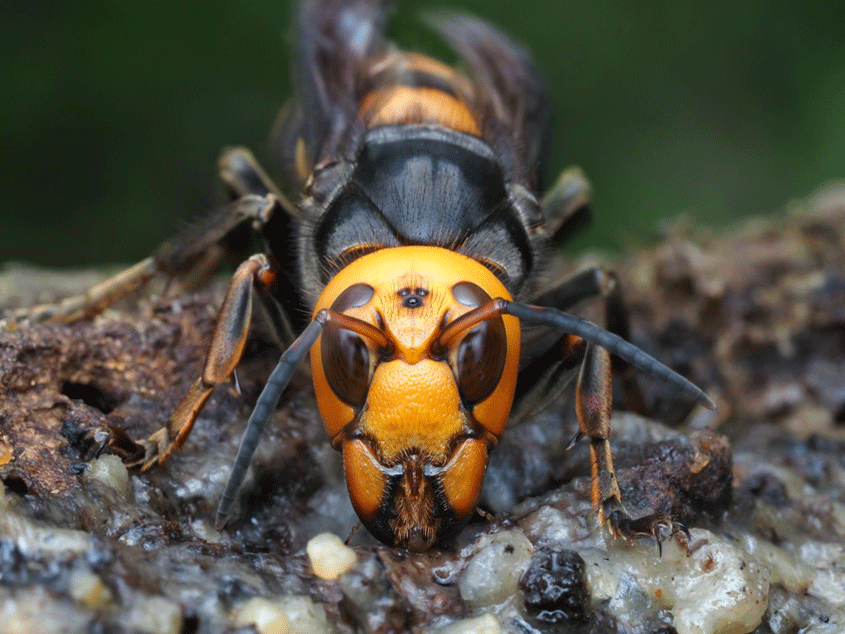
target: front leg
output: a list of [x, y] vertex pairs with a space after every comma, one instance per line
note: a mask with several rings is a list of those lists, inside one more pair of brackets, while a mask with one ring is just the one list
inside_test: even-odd
[[663, 536], [689, 535], [685, 526], [666, 515], [658, 514], [632, 519], [623, 508], [620, 489], [614, 467], [610, 445], [612, 396], [611, 357], [603, 348], [577, 341], [570, 348], [570, 355], [583, 354], [576, 390], [575, 406], [581, 434], [590, 438], [592, 505], [598, 515], [600, 523], [607, 526], [614, 537], [621, 537], [630, 543], [637, 537], [654, 537], [661, 555]]
[[576, 390], [575, 408], [580, 430], [580, 434], [590, 439], [592, 504], [602, 524], [606, 523], [610, 513], [621, 509], [621, 494], [614, 468], [609, 440], [611, 432], [612, 386], [610, 357], [606, 350], [582, 341], [572, 347], [571, 352], [583, 354]]
[[233, 277], [217, 318], [203, 372], [163, 427], [139, 443], [144, 448], [144, 456], [135, 464], [142, 463], [144, 471], [157, 463], [162, 463], [185, 442], [201, 410], [215, 386], [219, 383], [230, 380], [243, 352], [250, 326], [252, 311], [252, 291], [253, 287], [266, 297], [270, 295], [276, 279], [276, 266], [269, 256], [261, 254], [250, 258], [239, 266]]

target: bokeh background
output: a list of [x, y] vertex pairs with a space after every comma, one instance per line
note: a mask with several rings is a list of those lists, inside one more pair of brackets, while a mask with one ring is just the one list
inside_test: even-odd
[[[827, 181], [845, 178], [845, 17], [840, 2], [785, 2], [774, 0], [691, 2], [641, 2], [445, 0], [437, 4], [470, 11], [500, 26], [532, 50], [555, 96], [556, 126], [552, 169], [581, 164], [593, 182], [596, 222], [573, 246], [610, 248], [647, 243], [667, 220], [685, 212], [701, 225], [722, 225], [740, 217], [781, 210], [788, 199], [804, 196]], [[0, 261], [20, 260], [49, 265], [77, 266], [139, 260], [191, 219], [208, 212], [216, 201], [216, 157], [225, 145], [246, 144], [265, 162], [268, 130], [290, 89], [288, 43], [293, 4], [287, 1], [223, 2], [213, 0], [49, 2], [10, 0], [0, 5]], [[401, 44], [441, 55], [446, 51], [416, 17], [431, 3], [410, 1], [399, 4], [390, 32]]]

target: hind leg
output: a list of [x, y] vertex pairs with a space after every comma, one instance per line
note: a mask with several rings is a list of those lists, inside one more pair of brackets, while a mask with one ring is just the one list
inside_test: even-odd
[[192, 281], [191, 286], [202, 281], [215, 271], [225, 252], [220, 243], [240, 226], [251, 224], [259, 236], [265, 224], [275, 217], [275, 230], [282, 224], [288, 227], [283, 219], [297, 213], [294, 206], [288, 201], [262, 169], [249, 151], [235, 147], [223, 153], [220, 160], [220, 175], [229, 190], [231, 203], [165, 243], [151, 256], [107, 279], [82, 294], [66, 298], [56, 303], [9, 311], [2, 316], [10, 321], [36, 323], [71, 323], [78, 320], [94, 317], [128, 295], [142, 288], [158, 275]]
[[273, 214], [273, 209], [280, 204], [272, 195], [267, 197], [251, 195], [235, 200], [218, 213], [206, 219], [200, 224], [161, 246], [155, 254], [105, 280], [82, 294], [66, 298], [56, 303], [42, 305], [9, 311], [3, 317], [13, 321], [35, 323], [68, 323], [94, 317], [128, 295], [142, 288], [155, 277], [163, 274], [173, 278], [191, 279], [204, 278], [213, 271], [224, 253], [219, 244], [226, 235], [244, 223], [265, 223]]

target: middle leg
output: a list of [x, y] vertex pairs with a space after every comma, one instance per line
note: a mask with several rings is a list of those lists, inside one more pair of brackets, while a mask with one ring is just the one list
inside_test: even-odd
[[[523, 342], [521, 366], [513, 414], [514, 420], [522, 420], [542, 410], [559, 396], [569, 383], [582, 360], [583, 354], [573, 356], [572, 342], [557, 330], [537, 329], [525, 333]], [[628, 341], [630, 331], [627, 308], [615, 275], [601, 267], [592, 267], [565, 279], [550, 289], [533, 299], [532, 304], [562, 310], [566, 310], [584, 301], [599, 299], [604, 302], [605, 322], [608, 331]], [[621, 378], [627, 408], [640, 414], [648, 412], [634, 369], [623, 359], [611, 356], [612, 374]]]

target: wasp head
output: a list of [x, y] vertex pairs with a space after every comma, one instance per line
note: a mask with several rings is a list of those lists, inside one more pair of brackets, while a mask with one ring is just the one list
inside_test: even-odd
[[334, 446], [342, 452], [347, 484], [355, 511], [372, 534], [385, 543], [420, 550], [449, 543], [474, 512], [479, 499], [489, 451], [502, 432], [512, 403], [519, 357], [519, 326], [517, 320], [498, 314], [471, 319], [496, 297], [509, 297], [506, 289], [489, 269], [465, 256], [435, 247], [402, 247], [380, 250], [355, 260], [328, 283], [314, 312], [327, 309], [330, 316], [310, 356], [319, 409]]

